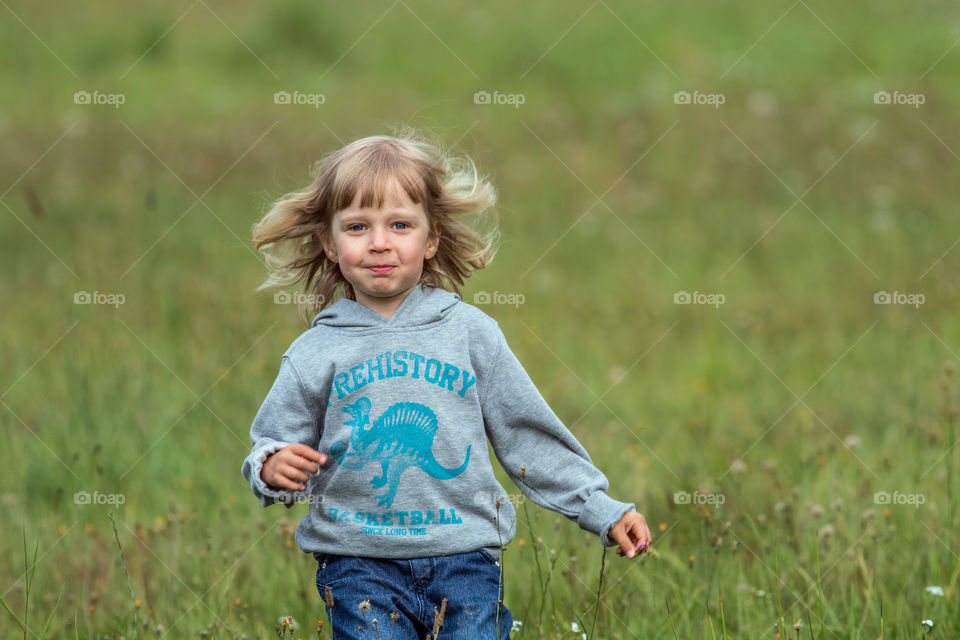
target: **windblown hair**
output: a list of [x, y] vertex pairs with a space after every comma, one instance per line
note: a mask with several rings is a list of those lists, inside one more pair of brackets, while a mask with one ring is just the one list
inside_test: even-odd
[[[356, 140], [320, 160], [314, 167], [315, 178], [311, 187], [282, 196], [253, 227], [253, 245], [264, 252], [269, 276], [256, 290], [279, 286], [290, 286], [302, 281], [304, 295], [299, 307], [306, 320], [332, 303], [339, 290], [343, 297], [356, 301], [354, 289], [341, 273], [338, 263], [329, 259], [323, 248], [323, 241], [332, 242], [331, 227], [334, 214], [350, 206], [360, 193], [359, 207], [382, 207], [392, 182], [396, 181], [413, 202], [422, 204], [428, 218], [429, 234], [439, 236], [438, 249], [433, 257], [425, 260], [420, 282], [429, 286], [448, 289], [460, 294], [460, 288], [472, 271], [486, 267], [492, 261], [500, 241], [495, 212], [496, 195], [492, 184], [479, 176], [472, 160], [449, 156], [436, 144], [419, 138], [409, 129], [404, 129], [395, 136], [372, 136]], [[471, 214], [492, 215], [493, 224], [488, 231], [478, 231], [463, 218]]]

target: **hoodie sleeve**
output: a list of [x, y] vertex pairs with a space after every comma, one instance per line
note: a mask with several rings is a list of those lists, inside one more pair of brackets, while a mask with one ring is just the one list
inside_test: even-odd
[[[560, 513], [578, 523], [581, 528], [598, 535], [606, 547], [616, 544], [608, 538], [608, 531], [624, 513], [635, 509], [635, 504], [616, 501], [607, 495], [609, 484], [604, 474], [594, 466], [588, 453], [550, 408], [508, 345], [502, 331], [497, 327], [497, 354], [488, 368], [486, 384], [482, 388], [481, 403], [486, 431], [499, 461], [513, 481], [536, 504]], [[520, 476], [522, 464], [525, 468], [522, 486]]]
[[290, 357], [283, 355], [279, 373], [251, 426], [251, 436], [252, 451], [242, 465], [242, 475], [250, 483], [253, 493], [265, 507], [280, 501], [289, 508], [296, 502], [306, 497], [307, 491], [293, 491], [269, 486], [261, 477], [261, 471], [266, 458], [271, 454], [293, 443], [302, 443], [317, 449], [320, 438], [319, 420]]

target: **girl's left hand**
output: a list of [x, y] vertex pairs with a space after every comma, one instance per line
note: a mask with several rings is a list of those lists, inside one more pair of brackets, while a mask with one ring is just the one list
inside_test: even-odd
[[608, 537], [619, 545], [617, 549], [617, 555], [633, 558], [651, 545], [652, 539], [651, 533], [643, 515], [635, 511], [628, 511], [621, 518], [608, 532]]

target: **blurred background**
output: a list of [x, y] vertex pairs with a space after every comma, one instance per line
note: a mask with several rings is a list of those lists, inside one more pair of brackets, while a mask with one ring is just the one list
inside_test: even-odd
[[[507, 598], [518, 638], [749, 637], [881, 637], [953, 637], [960, 631], [957, 484], [958, 221], [960, 15], [952, 3], [754, 2], [639, 4], [613, 0], [579, 3], [302, 2], [42, 3], [0, 0], [0, 266], [2, 463], [0, 545], [0, 636], [33, 638], [274, 637], [284, 616], [293, 616], [296, 637], [312, 637], [326, 616], [314, 583], [316, 562], [295, 545], [292, 534], [308, 506], [261, 508], [240, 474], [252, 421], [278, 370], [282, 352], [306, 328], [291, 298], [254, 290], [267, 274], [249, 231], [273, 200], [310, 182], [312, 163], [353, 139], [410, 125], [472, 159], [497, 187], [503, 243], [493, 265], [471, 277], [462, 297], [495, 318], [543, 395], [610, 479], [612, 497], [635, 502], [655, 533], [654, 556], [623, 560], [564, 517], [523, 501], [516, 536], [503, 554]], [[523, 497], [497, 466], [506, 490]]]

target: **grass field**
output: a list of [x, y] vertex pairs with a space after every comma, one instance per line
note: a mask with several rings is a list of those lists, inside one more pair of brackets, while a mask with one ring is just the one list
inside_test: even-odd
[[278, 370], [280, 354], [305, 328], [295, 307], [254, 291], [266, 272], [250, 241], [250, 227], [274, 198], [308, 183], [310, 164], [349, 140], [411, 124], [474, 159], [497, 186], [503, 243], [494, 264], [470, 279], [465, 301], [484, 291], [524, 295], [521, 305], [486, 305], [542, 393], [610, 479], [612, 497], [636, 502], [654, 531], [656, 557], [622, 560], [564, 517], [524, 502], [516, 538], [505, 551], [506, 604], [522, 625], [515, 638], [955, 638], [960, 632], [960, 519], [957, 514], [958, 312], [960, 135], [957, 126], [960, 14], [949, 3], [890, 4], [811, 1], [636, 4], [610, 0], [576, 4], [493, 2], [473, 6], [406, 0], [349, 5], [300, 1], [52, 4], [5, 0], [0, 11], [0, 263], [2, 463], [0, 545], [0, 635], [4, 638], [275, 637], [280, 616], [294, 616], [296, 637], [311, 638], [325, 611], [314, 586], [316, 564], [292, 540], [306, 506], [261, 508], [240, 475], [252, 420]]

